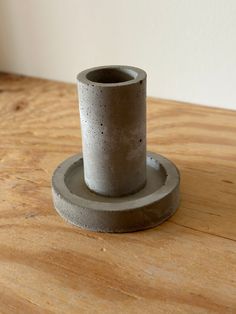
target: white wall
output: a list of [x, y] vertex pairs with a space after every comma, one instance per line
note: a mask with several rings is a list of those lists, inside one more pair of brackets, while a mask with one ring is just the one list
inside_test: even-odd
[[153, 96], [236, 109], [236, 0], [0, 0], [0, 70], [71, 82], [75, 82], [76, 74], [83, 69], [93, 66], [109, 64], [123, 64], [134, 65], [145, 69], [148, 73], [148, 94]]

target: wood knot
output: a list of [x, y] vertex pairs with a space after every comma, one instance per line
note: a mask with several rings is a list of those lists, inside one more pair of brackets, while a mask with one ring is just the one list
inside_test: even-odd
[[27, 107], [28, 103], [26, 101], [22, 100], [23, 101], [18, 101], [18, 102], [14, 104], [14, 111], [21, 111]]
[[234, 183], [230, 180], [222, 180], [222, 182], [229, 183], [229, 184], [233, 184]]

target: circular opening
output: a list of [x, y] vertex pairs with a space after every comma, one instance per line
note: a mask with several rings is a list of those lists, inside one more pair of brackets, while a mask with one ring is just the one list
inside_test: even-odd
[[128, 69], [110, 68], [103, 68], [105, 69], [100, 69], [94, 70], [86, 74], [87, 79], [93, 82], [100, 83], [119, 83], [129, 81], [134, 79], [137, 77], [137, 73], [132, 70]]

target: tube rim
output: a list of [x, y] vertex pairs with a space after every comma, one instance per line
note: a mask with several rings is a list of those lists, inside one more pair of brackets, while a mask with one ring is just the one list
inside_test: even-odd
[[[95, 86], [104, 87], [108, 87], [127, 86], [132, 85], [137, 83], [141, 83], [142, 81], [146, 80], [147, 75], [145, 71], [137, 67], [124, 65], [106, 65], [108, 66], [103, 66], [93, 67], [85, 70], [81, 72], [77, 75], [77, 82], [81, 83], [95, 87]], [[99, 70], [104, 70], [110, 69], [113, 70], [128, 71], [132, 71], [137, 74], [135, 78], [121, 82], [114, 82], [110, 83], [96, 82], [91, 80], [87, 78], [88, 75], [93, 72]]]

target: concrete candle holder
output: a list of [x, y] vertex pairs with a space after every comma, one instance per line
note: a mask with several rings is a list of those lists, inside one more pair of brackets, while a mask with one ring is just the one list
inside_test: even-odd
[[80, 104], [80, 116], [81, 122], [83, 155], [76, 155], [71, 157], [58, 166], [52, 177], [52, 190], [54, 206], [60, 215], [72, 224], [94, 231], [109, 232], [127, 232], [140, 230], [156, 226], [171, 216], [179, 206], [179, 189], [180, 175], [174, 164], [167, 159], [154, 153], [146, 153], [146, 73], [140, 69], [128, 66], [106, 66], [85, 70], [78, 75], [78, 85]]

